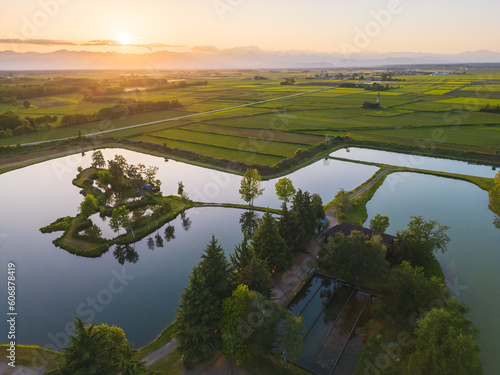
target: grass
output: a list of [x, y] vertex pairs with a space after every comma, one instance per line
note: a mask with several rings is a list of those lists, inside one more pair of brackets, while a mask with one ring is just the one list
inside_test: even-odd
[[[45, 370], [54, 370], [62, 360], [62, 354], [60, 353], [37, 346], [25, 345], [16, 345], [16, 366], [34, 367], [39, 366], [45, 366]], [[1, 353], [6, 353], [9, 346], [1, 344], [0, 347]], [[0, 361], [8, 362], [6, 356], [2, 354]]]
[[171, 324], [165, 328], [162, 332], [155, 340], [138, 350], [136, 354], [136, 359], [141, 360], [153, 352], [159, 349], [163, 346], [169, 342], [175, 337], [176, 331], [174, 324]]
[[149, 367], [150, 370], [158, 370], [161, 374], [170, 375], [179, 375], [184, 373], [184, 368], [181, 362], [181, 354], [176, 350], [163, 357]]
[[[379, 176], [387, 169], [383, 167], [378, 171], [368, 180], [351, 192], [353, 194], [370, 184], [370, 187], [354, 199], [352, 208], [347, 212], [343, 216], [339, 217], [339, 221], [362, 226], [369, 216], [366, 209], [366, 203], [371, 200], [372, 197], [385, 180], [387, 176], [391, 171], [381, 178]], [[326, 206], [330, 208], [333, 201]]]

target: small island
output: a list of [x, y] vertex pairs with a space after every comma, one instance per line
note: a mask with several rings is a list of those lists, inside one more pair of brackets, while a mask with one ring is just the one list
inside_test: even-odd
[[[95, 151], [92, 156], [92, 163], [90, 167], [85, 169], [79, 167], [77, 177], [73, 180], [73, 184], [81, 188], [81, 194], [85, 197], [79, 207], [79, 213], [74, 217], [69, 216], [58, 219], [51, 224], [40, 229], [43, 234], [58, 231], [64, 231], [63, 235], [53, 241], [55, 245], [77, 255], [88, 257], [99, 257], [113, 245], [126, 245], [142, 239], [179, 215], [184, 213], [187, 209], [201, 204], [189, 200], [184, 192], [182, 182], [179, 183], [179, 196], [163, 196], [160, 191], [161, 181], [155, 177], [159, 168], [155, 166], [147, 167], [142, 164], [135, 165], [127, 163], [124, 157], [116, 154], [113, 160], [105, 161], [101, 151]], [[119, 235], [112, 239], [103, 238], [101, 229], [89, 218], [97, 212], [102, 217], [110, 217], [109, 226]]]

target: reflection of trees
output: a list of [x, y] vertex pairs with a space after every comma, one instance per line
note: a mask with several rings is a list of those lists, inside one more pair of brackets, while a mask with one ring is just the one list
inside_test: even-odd
[[241, 230], [243, 234], [245, 239], [249, 239], [254, 236], [253, 235], [258, 226], [259, 220], [257, 215], [255, 211], [251, 210], [242, 213], [239, 221], [241, 225]]
[[500, 217], [497, 216], [494, 220], [493, 224], [499, 229], [500, 229]]
[[307, 297], [311, 298], [310, 293], [311, 293], [311, 289], [313, 286], [313, 282], [310, 282], [307, 287], [303, 287], [297, 294], [294, 298], [292, 302], [289, 307], [290, 311], [293, 307], [297, 305], [303, 300]]
[[164, 241], [160, 234], [157, 233], [155, 236], [155, 243], [156, 247], [162, 248], [163, 246], [164, 248]]
[[147, 245], [148, 249], [153, 250], [155, 249], [155, 242], [153, 238], [151, 237], [150, 236], [147, 240]]
[[335, 292], [335, 290], [337, 287], [337, 285], [333, 285], [333, 281], [328, 279], [324, 279], [321, 286], [322, 290], [319, 293], [322, 303], [323, 308], [328, 302]]
[[94, 224], [90, 227], [85, 229], [83, 233], [84, 235], [89, 237], [93, 239], [98, 239], [102, 238], [102, 230], [96, 225]]
[[164, 233], [166, 241], [168, 242], [174, 239], [175, 239], [175, 227], [172, 225], [170, 225], [166, 226]]
[[139, 256], [138, 254], [130, 244], [116, 244], [114, 252], [113, 250], [113, 254], [116, 260], [122, 265], [126, 262], [132, 263], [134, 264], [138, 262]]
[[350, 301], [346, 306], [343, 312], [342, 317], [339, 321], [341, 332], [344, 335], [348, 335], [352, 329], [361, 312], [367, 297], [365, 293], [359, 291], [354, 293]]
[[183, 229], [186, 231], [188, 231], [190, 228], [192, 223], [190, 219], [186, 216], [185, 212], [182, 212], [181, 214], [182, 224], [181, 224]]
[[147, 208], [146, 206], [141, 206], [143, 207], [138, 207], [132, 210], [132, 218], [134, 222], [135, 222], [143, 218]]

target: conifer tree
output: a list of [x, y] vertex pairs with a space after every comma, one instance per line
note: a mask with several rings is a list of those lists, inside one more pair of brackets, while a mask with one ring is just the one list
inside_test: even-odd
[[253, 257], [247, 265], [236, 272], [236, 284], [239, 285], [243, 284], [247, 285], [250, 290], [258, 292], [268, 298], [271, 298], [272, 284], [270, 275], [268, 271], [268, 266], [266, 261], [258, 258], [254, 255]]
[[239, 244], [235, 245], [234, 252], [230, 256], [231, 264], [233, 268], [237, 271], [247, 266], [255, 255], [253, 250], [246, 240], [244, 240]]
[[199, 265], [201, 274], [205, 280], [205, 284], [209, 292], [220, 302], [231, 295], [231, 285], [230, 281], [232, 276], [231, 270], [223, 249], [218, 243], [213, 235], [212, 239], [205, 249], [204, 253], [202, 256], [202, 260]]
[[252, 245], [257, 257], [262, 259], [266, 259], [270, 270], [275, 270], [278, 272], [282, 273], [288, 270], [291, 265], [291, 254], [284, 239], [280, 236], [277, 223], [267, 210], [262, 219], [252, 239]]
[[278, 224], [280, 236], [286, 241], [288, 248], [293, 252], [301, 250], [299, 244], [302, 243], [302, 239], [304, 235], [302, 228], [297, 217], [296, 213], [288, 210], [286, 203], [284, 202], [282, 205], [281, 215]]
[[189, 284], [184, 290], [184, 292], [181, 296], [178, 313], [176, 317], [175, 322], [178, 332], [176, 338], [179, 345], [178, 349], [182, 355], [182, 361], [184, 365], [188, 367], [193, 365], [197, 362], [203, 362], [213, 357], [213, 356], [220, 346], [220, 338], [217, 333], [220, 314], [220, 302], [212, 295], [207, 287], [205, 278], [201, 275], [201, 267], [195, 266], [191, 274]]

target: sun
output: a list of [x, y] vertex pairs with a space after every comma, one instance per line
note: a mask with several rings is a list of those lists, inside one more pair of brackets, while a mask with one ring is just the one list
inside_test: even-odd
[[120, 34], [118, 38], [118, 42], [123, 45], [129, 45], [131, 41], [130, 37], [128, 35], [124, 34]]

